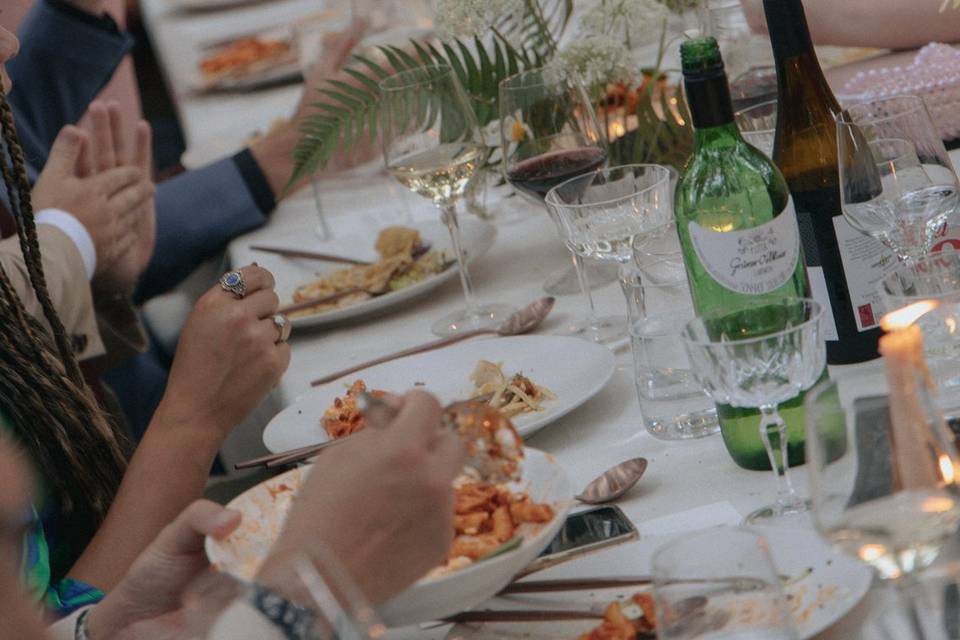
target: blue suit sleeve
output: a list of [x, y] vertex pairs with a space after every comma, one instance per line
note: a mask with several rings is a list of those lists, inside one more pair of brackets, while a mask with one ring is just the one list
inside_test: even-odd
[[50, 0], [39, 0], [19, 29], [20, 53], [6, 65], [14, 85], [10, 98], [25, 151], [30, 162], [37, 166], [43, 166], [54, 139], [63, 126], [77, 122], [113, 75], [117, 67], [133, 46], [133, 37], [105, 25], [101, 19], [83, 15], [77, 10], [70, 11]]
[[266, 214], [259, 206], [235, 159], [229, 157], [205, 167], [183, 173], [157, 186], [157, 237], [154, 255], [140, 281], [136, 298], [142, 301], [171, 289], [178, 284], [202, 262], [222, 250], [232, 238], [261, 226], [266, 222]]

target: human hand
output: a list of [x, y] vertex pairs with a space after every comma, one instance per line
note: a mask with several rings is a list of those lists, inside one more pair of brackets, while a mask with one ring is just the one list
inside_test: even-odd
[[292, 559], [302, 554], [322, 564], [319, 550], [333, 554], [372, 603], [380, 603], [401, 591], [443, 561], [453, 537], [453, 481], [467, 458], [461, 437], [441, 425], [442, 408], [431, 395], [415, 390], [398, 400], [399, 412], [387, 428], [376, 428], [376, 417], [370, 415], [368, 427], [322, 455], [322, 462], [314, 466], [294, 503], [281, 535], [261, 569], [258, 580], [282, 592]]
[[[133, 145], [129, 144], [123, 125], [123, 118], [119, 103], [112, 101], [105, 104], [98, 101], [92, 104], [88, 111], [92, 130], [92, 143], [86, 146], [79, 162], [81, 175], [100, 174], [118, 167], [133, 166], [141, 170], [145, 180], [152, 186], [152, 133], [149, 124], [143, 121], [138, 124]], [[152, 258], [155, 246], [156, 230], [155, 198], [151, 196], [142, 202], [139, 211], [133, 214], [131, 231], [132, 241], [118, 257], [99, 271], [93, 283], [96, 289], [110, 293], [132, 294], [140, 277]]]
[[157, 538], [134, 562], [122, 580], [89, 614], [88, 629], [90, 638], [109, 638], [119, 640], [162, 637], [178, 637], [177, 631], [184, 622], [181, 612], [183, 594], [196, 579], [210, 568], [204, 549], [204, 537], [208, 535], [220, 540], [234, 531], [240, 523], [241, 514], [205, 500], [198, 500], [185, 509], [174, 521], [161, 531]]
[[215, 427], [210, 433], [216, 447], [258, 405], [276, 384], [289, 364], [290, 352], [288, 343], [277, 343], [279, 331], [273, 320], [279, 305], [279, 299], [274, 290], [274, 278], [270, 272], [254, 264], [241, 269], [246, 285], [246, 296], [240, 300], [217, 284], [198, 300], [181, 334], [164, 397], [157, 411], [163, 422], [192, 429], [197, 424], [211, 424]]
[[49, 158], [32, 191], [32, 201], [36, 211], [53, 207], [69, 212], [81, 222], [90, 235], [96, 250], [97, 264], [95, 277], [109, 272], [115, 262], [136, 243], [136, 233], [143, 207], [154, 195], [153, 183], [145, 179], [141, 169], [128, 166], [113, 168], [95, 175], [86, 174], [80, 169], [80, 159], [84, 148], [90, 143], [87, 134], [73, 126], [66, 126], [59, 134], [52, 147]]

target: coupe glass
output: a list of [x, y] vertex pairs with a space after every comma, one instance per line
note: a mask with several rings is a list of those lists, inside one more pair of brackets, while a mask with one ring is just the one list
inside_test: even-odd
[[441, 218], [448, 228], [458, 264], [466, 305], [464, 309], [444, 317], [433, 324], [432, 331], [437, 335], [444, 337], [481, 329], [495, 329], [516, 309], [506, 305], [476, 303], [462, 243], [456, 207], [468, 184], [487, 155], [473, 111], [451, 68], [442, 64], [408, 70], [384, 79], [380, 84], [381, 96], [381, 132], [386, 167], [400, 183], [415, 193], [430, 199], [441, 212]]
[[[807, 463], [814, 526], [831, 544], [871, 565], [882, 579], [890, 580], [902, 590], [915, 639], [925, 637], [911, 592], [915, 575], [932, 563], [946, 542], [954, 536], [960, 524], [960, 498], [954, 473], [960, 467], [953, 441], [942, 418], [934, 406], [922, 370], [887, 364], [888, 384], [874, 380], [866, 386], [862, 378], [846, 377], [820, 384], [808, 393], [805, 403], [807, 422]], [[885, 394], [896, 389], [893, 398]]]
[[826, 366], [826, 351], [820, 325], [822, 309], [814, 300], [792, 298], [751, 306], [726, 314], [708, 313], [688, 323], [682, 334], [693, 370], [710, 396], [719, 404], [760, 409], [759, 431], [776, 478], [777, 500], [773, 505], [759, 509], [747, 517], [747, 523], [775, 523], [786, 518], [794, 520], [808, 509], [796, 493], [789, 472], [786, 425], [778, 412], [778, 404], [794, 398], [814, 385], [821, 376]]
[[[672, 170], [661, 165], [633, 164], [602, 170], [569, 179], [550, 189], [544, 200], [552, 213], [561, 236], [573, 254], [580, 257], [625, 264], [633, 260], [635, 240], [639, 236], [664, 236], [671, 231], [672, 208], [671, 185]], [[624, 321], [620, 317], [615, 322], [595, 323], [587, 336], [599, 342], [611, 342], [623, 338], [626, 334]], [[590, 307], [591, 321], [595, 317], [592, 300], [588, 300]], [[585, 277], [578, 261], [578, 273], [582, 282]]]
[[653, 593], [657, 624], [657, 637], [662, 640], [692, 640], [702, 638], [757, 640], [796, 640], [798, 636], [791, 620], [782, 586], [765, 541], [758, 533], [746, 529], [719, 527], [687, 535], [658, 549], [652, 558], [653, 578]]
[[[506, 78], [499, 84], [499, 113], [502, 167], [505, 180], [527, 199], [541, 206], [548, 191], [554, 186], [568, 179], [599, 168], [607, 162], [606, 133], [601, 129], [585, 89], [575, 80], [565, 77], [555, 77], [541, 69], [533, 69]], [[576, 293], [581, 282], [569, 268], [563, 272], [550, 276], [544, 286], [545, 291], [554, 295]], [[605, 268], [600, 264], [584, 263], [574, 253], [573, 262], [586, 269], [588, 285], [592, 288], [608, 284], [616, 279], [616, 270]]]
[[903, 261], [914, 261], [929, 253], [938, 231], [958, 205], [958, 180], [947, 152], [922, 99], [915, 96], [902, 96], [852, 105], [837, 117], [837, 135], [842, 208], [844, 216], [853, 227], [884, 242]]
[[778, 100], [771, 100], [747, 108], [735, 113], [735, 120], [745, 141], [752, 145], [769, 157], [772, 157], [774, 144], [777, 120]]

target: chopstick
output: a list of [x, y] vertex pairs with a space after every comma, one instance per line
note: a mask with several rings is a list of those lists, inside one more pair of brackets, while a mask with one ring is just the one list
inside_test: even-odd
[[484, 610], [482, 611], [467, 611], [442, 619], [446, 623], [495, 622], [531, 622], [577, 620], [604, 620], [604, 614], [592, 611], [562, 610]]
[[270, 253], [292, 258], [304, 258], [343, 264], [362, 266], [370, 266], [371, 262], [354, 259], [346, 257], [323, 253], [297, 249], [293, 249], [260, 245], [251, 245], [249, 249], [253, 250]]
[[260, 466], [266, 466], [271, 462], [278, 459], [296, 454], [302, 454], [316, 449], [321, 443], [309, 445], [284, 452], [269, 454], [262, 456], [237, 463], [233, 466], [237, 470], [242, 470]]
[[311, 308], [316, 306], [333, 302], [348, 295], [362, 292], [363, 290], [357, 286], [352, 288], [343, 290], [327, 296], [311, 299], [281, 307], [277, 312], [281, 314], [287, 314]]
[[579, 578], [513, 582], [498, 593], [498, 595], [549, 592], [558, 592], [597, 589], [625, 587], [630, 586], [647, 585], [652, 583], [652, 577], [648, 575], [596, 578]]

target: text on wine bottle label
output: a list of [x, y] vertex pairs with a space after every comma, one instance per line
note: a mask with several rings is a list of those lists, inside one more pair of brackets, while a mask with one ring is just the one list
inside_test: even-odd
[[886, 311], [880, 289], [880, 283], [887, 274], [897, 267], [898, 261], [894, 253], [879, 241], [861, 232], [850, 225], [842, 215], [833, 216], [833, 222], [855, 321], [859, 331], [864, 331], [878, 326], [880, 318]]
[[749, 229], [723, 232], [700, 225], [693, 221], [689, 222], [689, 232], [694, 251], [704, 268], [714, 280], [726, 288], [737, 293], [759, 295], [771, 292], [784, 285], [795, 274], [800, 256], [800, 240], [793, 203], [791, 198], [783, 211], [771, 221]]

